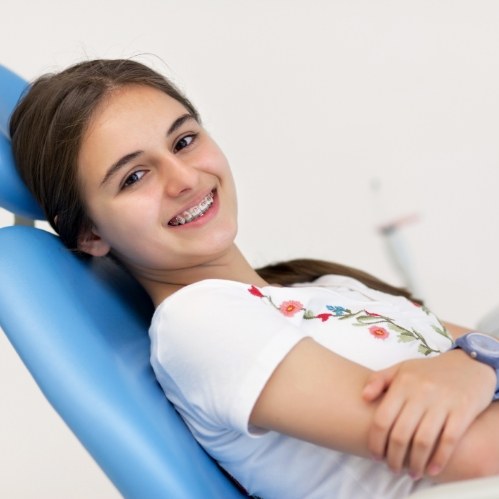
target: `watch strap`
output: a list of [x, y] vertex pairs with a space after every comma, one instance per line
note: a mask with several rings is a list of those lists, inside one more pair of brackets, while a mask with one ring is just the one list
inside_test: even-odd
[[460, 337], [458, 341], [453, 343], [451, 350], [456, 348], [462, 349], [472, 358], [491, 367], [495, 370], [496, 376], [496, 385], [494, 394], [492, 400], [493, 401], [499, 400], [499, 368], [495, 367], [486, 361], [480, 356], [474, 355], [466, 349], [463, 340], [467, 335], [473, 333], [468, 333]]

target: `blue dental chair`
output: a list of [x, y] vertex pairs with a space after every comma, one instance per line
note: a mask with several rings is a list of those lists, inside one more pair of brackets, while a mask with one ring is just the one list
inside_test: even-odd
[[[142, 499], [170, 498], [181, 499], [246, 497], [195, 441], [157, 383], [149, 363], [148, 323], [153, 312], [152, 303], [142, 289], [114, 263], [106, 258], [83, 261], [66, 249], [52, 233], [32, 227], [14, 226], [0, 229], [0, 325], [46, 397], [124, 497]], [[27, 82], [0, 65], [0, 206], [20, 216], [31, 219], [43, 219], [43, 213], [16, 174], [8, 137], [8, 119]]]
[[[15, 226], [0, 229], [0, 325], [46, 397], [125, 498], [150, 499], [235, 499], [247, 497], [197, 444], [157, 383], [149, 363], [149, 340], [147, 330], [153, 307], [145, 292], [125, 273], [109, 259], [81, 260], [65, 248], [54, 234], [32, 227]], [[12, 110], [26, 86], [26, 82], [0, 65], [0, 206], [24, 218], [43, 220], [43, 214], [16, 173], [8, 137], [8, 120]], [[413, 494], [410, 499], [497, 499], [499, 495], [499, 478], [487, 478], [444, 485]]]

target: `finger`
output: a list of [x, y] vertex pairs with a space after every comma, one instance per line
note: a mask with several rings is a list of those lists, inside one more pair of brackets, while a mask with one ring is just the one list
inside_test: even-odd
[[410, 476], [414, 479], [418, 479], [422, 477], [427, 467], [428, 463], [440, 441], [444, 428], [446, 424], [447, 412], [438, 408], [437, 409], [426, 412], [422, 418], [412, 440], [408, 463]]
[[369, 430], [368, 437], [368, 448], [374, 458], [382, 460], [386, 455], [388, 440], [394, 424], [405, 403], [405, 397], [397, 395], [392, 392], [388, 392], [374, 413], [372, 424]]
[[412, 445], [412, 441], [418, 429], [420, 423], [425, 414], [421, 404], [410, 404], [405, 404], [398, 416], [394, 424], [389, 436], [386, 455], [386, 461], [391, 470], [397, 473], [401, 471], [405, 463], [409, 461], [409, 453]]
[[434, 452], [427, 466], [426, 471], [429, 476], [436, 476], [443, 470], [448, 463], [451, 457], [453, 452], [469, 426], [473, 420], [469, 415], [465, 414], [464, 415], [462, 410], [460, 414], [449, 417], [443, 430]]

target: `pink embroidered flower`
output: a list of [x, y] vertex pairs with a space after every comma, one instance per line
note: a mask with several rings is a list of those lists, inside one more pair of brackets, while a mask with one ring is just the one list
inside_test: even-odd
[[278, 309], [286, 316], [291, 317], [295, 315], [299, 311], [303, 310], [303, 305], [298, 301], [291, 300], [282, 302]]
[[378, 326], [374, 325], [368, 328], [371, 335], [378, 339], [380, 339], [384, 340], [389, 337], [389, 333], [385, 328]]
[[322, 313], [317, 315], [314, 317], [321, 319], [322, 322], [324, 322], [328, 320], [334, 314], [328, 313]]
[[251, 293], [251, 294], [257, 297], [262, 298], [265, 296], [260, 292], [260, 290], [253, 285], [247, 290]]

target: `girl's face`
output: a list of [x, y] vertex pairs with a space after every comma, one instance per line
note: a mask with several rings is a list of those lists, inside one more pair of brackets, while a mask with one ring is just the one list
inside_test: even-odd
[[130, 85], [113, 92], [97, 109], [84, 136], [78, 160], [78, 178], [87, 212], [93, 224], [92, 232], [81, 235], [80, 249], [95, 256], [102, 256], [111, 250], [136, 276], [162, 281], [176, 272], [208, 265], [214, 265], [232, 250], [237, 228], [237, 207], [234, 183], [227, 160], [219, 148], [202, 127], [179, 102], [158, 90], [147, 86]]

